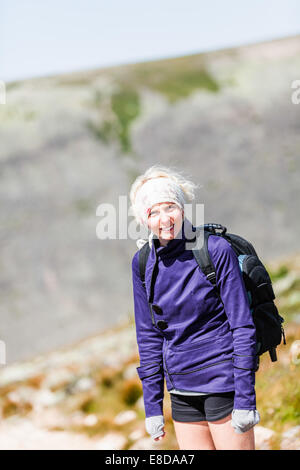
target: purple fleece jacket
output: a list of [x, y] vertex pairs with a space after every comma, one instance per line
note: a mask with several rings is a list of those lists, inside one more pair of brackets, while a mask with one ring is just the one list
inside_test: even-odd
[[208, 248], [216, 269], [217, 282], [222, 301], [218, 297], [212, 284], [208, 281], [194, 258], [191, 250], [185, 247], [187, 240], [182, 229], [183, 237], [170, 240], [165, 247], [160, 245], [158, 240], [154, 238], [146, 267], [144, 288], [140, 279], [138, 259], [139, 251], [132, 258], [132, 274], [136, 333], [140, 359], [140, 366], [136, 369], [142, 382], [146, 418], [163, 414], [164, 382], [165, 378], [168, 392], [174, 388], [182, 390], [209, 393], [235, 391], [234, 409], [256, 410], [255, 379], [256, 353], [256, 333], [246, 291], [236, 255], [229, 242], [217, 235], [209, 235]]

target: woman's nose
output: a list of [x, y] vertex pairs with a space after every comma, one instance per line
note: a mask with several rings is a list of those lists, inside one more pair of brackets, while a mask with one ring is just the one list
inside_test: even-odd
[[160, 214], [160, 223], [166, 225], [170, 220], [171, 219], [169, 215], [163, 212], [163, 213]]

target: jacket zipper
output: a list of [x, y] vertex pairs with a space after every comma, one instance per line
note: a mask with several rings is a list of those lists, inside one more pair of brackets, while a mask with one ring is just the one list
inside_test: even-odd
[[163, 361], [165, 368], [166, 371], [169, 379], [174, 389], [175, 388], [176, 388], [170, 375], [167, 368], [166, 359], [166, 353], [168, 345], [168, 340], [166, 340], [166, 343], [165, 354], [163, 354]]
[[150, 289], [149, 302], [148, 300], [151, 316], [153, 326], [156, 326], [154, 317], [152, 309], [152, 305], [151, 300], [153, 300], [154, 295], [152, 295], [153, 290], [152, 283], [153, 276], [155, 268], [156, 268], [157, 260], [157, 255], [156, 250], [154, 245], [155, 260], [151, 275], [150, 282]]

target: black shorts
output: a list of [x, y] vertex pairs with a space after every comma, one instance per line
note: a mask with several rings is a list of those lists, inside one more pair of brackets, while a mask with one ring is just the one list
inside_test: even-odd
[[172, 417], [174, 421], [184, 422], [213, 421], [219, 420], [227, 416], [232, 412], [234, 403], [234, 391], [230, 392], [226, 392], [195, 396], [182, 395], [170, 393], [171, 399]]

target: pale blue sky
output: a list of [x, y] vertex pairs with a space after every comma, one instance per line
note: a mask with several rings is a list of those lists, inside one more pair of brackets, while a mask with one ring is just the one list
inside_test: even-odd
[[246, 44], [300, 34], [300, 0], [183, 0], [104, 0], [0, 0], [0, 80], [8, 81], [37, 76], [42, 76], [107, 66], [173, 57]]

